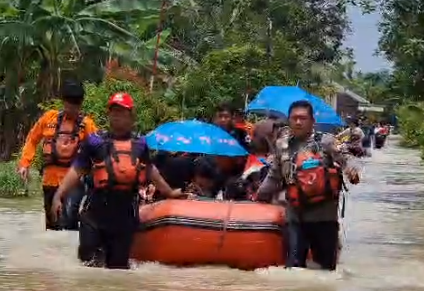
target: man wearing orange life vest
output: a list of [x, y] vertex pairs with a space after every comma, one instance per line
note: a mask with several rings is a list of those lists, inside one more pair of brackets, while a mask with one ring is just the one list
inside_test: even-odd
[[165, 196], [169, 198], [178, 198], [184, 196], [180, 189], [172, 190], [159, 173], [156, 167], [150, 162], [149, 151], [144, 138], [132, 133], [135, 120], [133, 97], [126, 93], [117, 93], [112, 95], [108, 103], [108, 114], [110, 126], [110, 131], [90, 135], [82, 144], [76, 159], [63, 180], [55, 195], [52, 208], [52, 215], [56, 216], [60, 211], [65, 194], [75, 185], [83, 174], [88, 173], [93, 177], [93, 188], [80, 212], [81, 225], [79, 231], [80, 242], [78, 252], [79, 259], [86, 263], [90, 262], [99, 249], [103, 249], [106, 268], [123, 269], [128, 268], [128, 263], [133, 235], [138, 225], [138, 192], [140, 187], [148, 185], [150, 181]]
[[63, 85], [61, 91], [61, 95], [63, 102], [63, 111], [53, 110], [49, 110], [38, 120], [29, 133], [22, 151], [18, 172], [23, 180], [27, 181], [30, 167], [36, 153], [38, 144], [43, 140], [43, 175], [42, 180], [44, 196], [44, 205], [46, 229], [54, 230], [58, 230], [62, 229], [63, 225], [51, 222], [50, 212], [53, 196], [70, 166], [79, 146], [81, 140], [84, 140], [89, 134], [98, 131], [92, 119], [87, 116], [82, 115], [80, 111], [84, 96], [84, 89], [81, 83], [66, 81]]
[[280, 202], [286, 205], [286, 219], [288, 224], [289, 242], [289, 248], [287, 262], [287, 267], [306, 267], [306, 261], [308, 250], [312, 250], [314, 261], [320, 265], [323, 269], [332, 270], [336, 268], [338, 249], [338, 214], [339, 194], [342, 188], [342, 171], [346, 174], [350, 182], [354, 184], [359, 182], [359, 172], [351, 163], [351, 154], [337, 150], [334, 136], [327, 134], [321, 134], [313, 130], [314, 126], [313, 109], [310, 103], [306, 101], [297, 101], [292, 104], [289, 110], [289, 127], [281, 130], [275, 145], [275, 154], [268, 174], [258, 191], [258, 201], [271, 202], [276, 194], [285, 191], [285, 197]]

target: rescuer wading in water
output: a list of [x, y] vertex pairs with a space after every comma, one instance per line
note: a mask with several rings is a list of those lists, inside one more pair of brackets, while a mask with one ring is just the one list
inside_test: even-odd
[[76, 159], [56, 193], [53, 203], [52, 216], [61, 211], [62, 201], [66, 194], [78, 181], [83, 174], [89, 173], [93, 180], [93, 187], [81, 212], [81, 224], [79, 236], [80, 241], [78, 253], [80, 259], [84, 262], [89, 261], [99, 248], [103, 249], [106, 268], [127, 269], [133, 235], [138, 224], [138, 192], [139, 188], [147, 185], [150, 180], [162, 194], [169, 198], [178, 198], [184, 196], [180, 189], [172, 190], [159, 173], [155, 166], [151, 164], [148, 150], [144, 138], [132, 134], [135, 116], [134, 111], [134, 103], [132, 97], [126, 93], [117, 93], [112, 95], [108, 103], [108, 116], [110, 124], [110, 131], [90, 135], [82, 145]]
[[[63, 102], [63, 111], [50, 110], [43, 114], [33, 127], [28, 134], [19, 163], [18, 173], [25, 182], [29, 177], [29, 168], [33, 160], [36, 153], [38, 144], [43, 140], [43, 158], [42, 181], [43, 186], [45, 218], [46, 228], [51, 230], [72, 229], [76, 230], [78, 226], [76, 217], [70, 217], [61, 223], [52, 221], [50, 216], [53, 197], [64, 176], [65, 176], [76, 154], [81, 141], [87, 138], [89, 134], [96, 132], [97, 129], [92, 119], [86, 116], [81, 113], [81, 108], [84, 98], [84, 89], [81, 83], [66, 81], [62, 86], [61, 91], [61, 95]], [[78, 204], [84, 193], [77, 187], [70, 195], [73, 200], [73, 204]], [[74, 210], [76, 215], [77, 209]]]
[[350, 182], [355, 184], [359, 182], [358, 170], [347, 164], [351, 155], [337, 150], [335, 137], [328, 134], [322, 134], [314, 131], [313, 109], [310, 103], [306, 101], [296, 101], [289, 108], [289, 126], [280, 131], [275, 146], [275, 151], [270, 170], [268, 174], [258, 191], [258, 200], [267, 202], [276, 201], [276, 194], [285, 191], [285, 201], [280, 201], [286, 205], [286, 219], [288, 224], [289, 246], [287, 267], [306, 267], [306, 261], [308, 250], [312, 250], [314, 261], [319, 264], [323, 269], [332, 270], [336, 268], [338, 249], [338, 233], [339, 229], [338, 216], [339, 195], [342, 189], [343, 178], [342, 171], [346, 174]]

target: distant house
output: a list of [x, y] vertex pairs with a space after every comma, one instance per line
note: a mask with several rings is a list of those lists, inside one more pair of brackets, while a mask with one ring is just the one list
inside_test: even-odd
[[332, 107], [336, 109], [337, 113], [343, 117], [350, 116], [354, 116], [361, 112], [384, 112], [384, 106], [375, 105], [371, 104], [368, 100], [362, 97], [350, 90], [337, 83], [333, 82], [332, 81], [332, 85], [336, 88], [336, 94], [327, 99], [332, 106]]

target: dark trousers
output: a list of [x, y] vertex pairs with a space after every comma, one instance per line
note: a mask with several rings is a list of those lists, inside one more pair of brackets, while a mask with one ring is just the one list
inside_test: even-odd
[[138, 214], [138, 196], [131, 192], [119, 192], [99, 191], [89, 193], [81, 209], [80, 218], [78, 258], [87, 266], [100, 267], [100, 266], [112, 269], [127, 269], [129, 266], [129, 258], [134, 234], [139, 223]]
[[288, 248], [287, 267], [301, 267], [306, 268], [306, 262], [309, 250], [312, 250], [313, 260], [320, 265], [323, 269], [330, 270], [335, 270], [336, 268], [339, 244], [338, 243], [339, 225], [337, 221], [325, 221], [321, 222], [316, 222], [288, 223]]
[[51, 217], [51, 209], [53, 200], [57, 187], [49, 187], [45, 186], [43, 187], [44, 199], [44, 203], [45, 219], [46, 229], [51, 230], [78, 230], [78, 213], [79, 205], [84, 194], [84, 189], [82, 185], [80, 185], [66, 195], [66, 198], [63, 204], [62, 212], [58, 221], [53, 221]]
[[79, 237], [78, 258], [88, 266], [95, 266], [99, 267], [104, 265], [106, 268], [115, 269], [129, 269], [129, 258], [135, 230], [135, 224], [130, 222], [121, 228], [110, 228], [105, 225], [101, 227], [83, 217], [82, 216], [79, 231]]

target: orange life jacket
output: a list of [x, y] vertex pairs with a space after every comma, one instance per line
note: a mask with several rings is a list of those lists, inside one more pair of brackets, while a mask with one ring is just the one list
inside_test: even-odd
[[[245, 168], [243, 173], [241, 177], [243, 180], [247, 180], [252, 173], [257, 173], [262, 172], [260, 171], [268, 166], [268, 165], [260, 160], [258, 156], [254, 155], [249, 155], [247, 159]], [[257, 190], [260, 184], [256, 185], [250, 184], [247, 188], [247, 199], [249, 200], [256, 201], [257, 199]]]
[[292, 180], [288, 186], [286, 192], [286, 200], [294, 207], [300, 209], [315, 205], [326, 201], [337, 200], [343, 185], [343, 176], [340, 168], [335, 166], [331, 158], [327, 157], [322, 151], [317, 152], [313, 149], [309, 149], [309, 147], [305, 147], [293, 155], [292, 162], [293, 165]]
[[258, 156], [254, 155], [249, 155], [246, 162], [244, 170], [242, 176], [243, 179], [245, 179], [251, 174], [259, 171], [263, 168], [266, 167], [266, 164], [265, 164], [260, 160]]
[[55, 132], [52, 138], [46, 139], [44, 140], [42, 149], [43, 151], [43, 166], [54, 165], [64, 167], [70, 167], [71, 164], [77, 152], [80, 142], [79, 132], [86, 126], [83, 123], [84, 116], [80, 114], [74, 123], [64, 122], [64, 113], [63, 111], [58, 114], [57, 124], [55, 126]]
[[242, 130], [245, 131], [248, 136], [251, 137], [253, 136], [254, 125], [252, 123], [245, 121], [241, 121], [243, 122], [238, 122], [234, 123], [234, 127]]
[[113, 189], [127, 191], [137, 191], [140, 186], [146, 184], [148, 179], [148, 165], [144, 164], [140, 158], [141, 154], [138, 146], [140, 142], [133, 138], [124, 141], [105, 138], [105, 145], [102, 149], [103, 151], [93, 162], [92, 176], [93, 176], [94, 189]]

